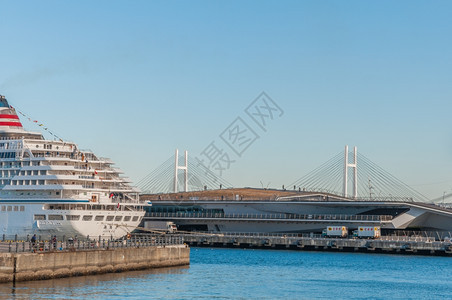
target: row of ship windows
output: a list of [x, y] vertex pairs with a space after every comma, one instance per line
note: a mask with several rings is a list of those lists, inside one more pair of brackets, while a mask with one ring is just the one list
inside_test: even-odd
[[[64, 207], [59, 206], [57, 207], [51, 205], [45, 208], [48, 209], [91, 209], [96, 210], [94, 209], [113, 210], [118, 210], [117, 205], [93, 205], [95, 206], [89, 205], [63, 205]], [[19, 211], [21, 212], [25, 211], [25, 207], [22, 205], [1, 205], [1, 211]], [[63, 215], [49, 215], [49, 220], [63, 220]], [[70, 220], [70, 218], [75, 218], [73, 220], [78, 220], [80, 216], [78, 215], [67, 215], [67, 220]], [[99, 215], [94, 219], [97, 221], [102, 221], [104, 216]], [[35, 215], [35, 221], [37, 216], [44, 216], [40, 220], [46, 220], [46, 215]], [[112, 220], [113, 216], [107, 216], [107, 222]], [[125, 216], [125, 221], [130, 220], [130, 216]], [[134, 216], [133, 221], [138, 220], [138, 216]], [[142, 205], [137, 207], [133, 207], [136, 208], [142, 209]], [[88, 215], [83, 217], [85, 221], [85, 217], [93, 217]], [[124, 210], [124, 207], [120, 207], [119, 211], [120, 210]], [[121, 217], [122, 216], [116, 216], [116, 218]], [[58, 219], [51, 219], [56, 218]]]
[[[59, 191], [55, 192], [27, 192], [9, 191], [1, 191], [0, 194], [2, 196], [8, 195], [21, 196], [32, 196], [30, 195], [36, 196], [58, 195], [60, 195], [60, 193]], [[1, 183], [5, 182], [5, 184], [9, 184], [9, 181], [7, 180], [2, 180]]]
[[[17, 175], [26, 176], [39, 176], [37, 175], [43, 176], [48, 175], [48, 173], [46, 170], [34, 170], [22, 171], [14, 170], [8, 171], [10, 170], [6, 170], [4, 171], [0, 171], [0, 177], [12, 177]], [[95, 173], [91, 174], [93, 175], [79, 175], [78, 178], [83, 179], [94, 179], [95, 177]], [[74, 171], [71, 175], [76, 175]], [[50, 174], [51, 176], [51, 172], [49, 172], [49, 176]]]
[[[50, 144], [46, 145], [48, 144], [43, 144], [43, 148], [46, 149], [52, 149], [52, 145]], [[41, 145], [36, 145], [36, 148], [39, 148], [40, 146]], [[56, 146], [56, 149], [59, 149], [59, 146]]]
[[[13, 142], [9, 143], [0, 143], [0, 149], [11, 149], [13, 150], [22, 149], [23, 147], [21, 143]], [[52, 144], [43, 144], [42, 146], [38, 144], [37, 143], [35, 147], [38, 149], [41, 148], [51, 150], [52, 148]], [[58, 146], [54, 147], [58, 150], [61, 148]], [[70, 148], [66, 149], [69, 150], [69, 149]], [[71, 148], [72, 150], [72, 147]]]
[[1, 207], [1, 211], [21, 211], [21, 212], [25, 211], [25, 207], [23, 206], [10, 206], [2, 205]]
[[[106, 216], [106, 222], [107, 221], [114, 221], [118, 222], [122, 221], [127, 222], [131, 220], [135, 222], [136, 221], [138, 221], [139, 216]], [[34, 215], [34, 220], [64, 220], [64, 216], [62, 215], [51, 215], [45, 216], [47, 215], [36, 214], [38, 215]], [[95, 215], [97, 216], [89, 215], [84, 215], [82, 218], [83, 221], [92, 221], [94, 216], [94, 221], [104, 221], [105, 217], [105, 216], [101, 215]], [[71, 221], [76, 221], [80, 220], [81, 215], [66, 215], [66, 220]]]
[[10, 158], [14, 158], [16, 157], [16, 153], [14, 152], [0, 152], [0, 158], [4, 158], [5, 159]]
[[18, 161], [14, 162], [1, 162], [0, 164], [0, 168], [10, 168], [15, 167], [17, 168], [31, 166], [39, 166], [41, 165], [41, 161], [25, 161], [19, 162], [21, 161]]
[[[40, 161], [16, 161], [12, 162], [0, 162], [0, 168], [17, 168], [33, 166], [43, 166], [42, 162]], [[0, 151], [0, 157], [3, 158], [14, 158], [12, 157], [5, 157], [7, 153], [1, 153]], [[51, 162], [50, 165], [61, 165], [63, 164], [56, 163], [52, 164]], [[66, 166], [69, 164], [66, 162], [65, 161], [64, 166]], [[48, 163], [45, 165], [49, 165], [49, 163]]]
[[[48, 163], [44, 164], [43, 165], [41, 161], [16, 161], [12, 162], [0, 162], [0, 168], [6, 169], [9, 168], [19, 168], [33, 166], [56, 165], [54, 166], [68, 166], [68, 163], [66, 162], [63, 164], [57, 162], [55, 163]], [[70, 166], [72, 166], [77, 169], [85, 170], [88, 169], [92, 169], [86, 163], [82, 162], [84, 164], [81, 166], [79, 166], [71, 164]], [[12, 157], [4, 157], [8, 155], [6, 154], [8, 153], [1, 153], [0, 151], [0, 158], [14, 158]]]
[[16, 141], [10, 141], [12, 142], [3, 143], [5, 142], [0, 143], [0, 149], [17, 149], [21, 147], [21, 143], [19, 143]]
[[12, 180], [11, 183], [11, 185], [45, 185], [45, 180]]
[[19, 172], [20, 171], [10, 171], [6, 170], [4, 171], [0, 171], [0, 177], [9, 177], [17, 175], [19, 175], [19, 174], [23, 176], [28, 175], [28, 176], [35, 175], [33, 176], [42, 175], [47, 175], [47, 171], [45, 170], [31, 170], [25, 171], [23, 170]]
[[[0, 149], [21, 149], [27, 147], [27, 145], [30, 147], [34, 146], [31, 144], [24, 145], [20, 142], [16, 141], [11, 141], [9, 142], [4, 142], [0, 143]], [[53, 146], [52, 144], [34, 144], [36, 148], [40, 148], [52, 150]], [[69, 147], [64, 147], [64, 144], [61, 149], [72, 150], [72, 145], [67, 146]], [[61, 146], [57, 145], [56, 144], [55, 149], [59, 150]]]
[[10, 170], [12, 171], [7, 170], [5, 171], [0, 171], [0, 177], [12, 177], [19, 174], [19, 171], [15, 170]]

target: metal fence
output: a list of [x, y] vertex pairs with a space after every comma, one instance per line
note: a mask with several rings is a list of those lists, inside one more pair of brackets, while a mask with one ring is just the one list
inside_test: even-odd
[[111, 237], [106, 237], [100, 236], [95, 239], [86, 238], [80, 239], [69, 238], [64, 240], [44, 240], [38, 239], [34, 241], [5, 240], [0, 242], [0, 252], [31, 252], [68, 251], [91, 250], [104, 250], [118, 248], [125, 248], [148, 247], [159, 246], [182, 245], [184, 242], [183, 236], [179, 235], [162, 235], [140, 234], [135, 234], [127, 238], [113, 240]]
[[194, 236], [214, 236], [237, 237], [250, 237], [255, 238], [253, 237], [270, 238], [297, 238], [301, 237], [306, 238], [319, 238], [323, 236], [321, 234], [311, 233], [276, 233], [254, 232], [221, 232], [207, 231], [201, 232], [200, 230], [196, 232], [191, 232], [185, 235]]
[[152, 212], [147, 214], [145, 218], [183, 218], [190, 219], [195, 218], [214, 219], [218, 218], [239, 219], [254, 219], [265, 220], [274, 219], [297, 220], [306, 220], [311, 221], [316, 220], [339, 221], [389, 221], [393, 219], [393, 216], [389, 215], [353, 215], [331, 214], [326, 214], [322, 215], [316, 214], [288, 214], [284, 213], [280, 214], [251, 214], [253, 213], [239, 214], [211, 213], [195, 212], [191, 213], [181, 212]]

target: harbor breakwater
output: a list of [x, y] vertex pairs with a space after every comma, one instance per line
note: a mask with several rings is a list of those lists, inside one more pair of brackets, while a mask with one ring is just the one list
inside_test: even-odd
[[0, 253], [0, 282], [10, 282], [47, 279], [65, 277], [87, 275], [145, 269], [187, 265], [190, 263], [190, 247], [183, 245], [176, 245], [101, 249], [94, 249], [71, 251], [63, 251], [28, 253]]

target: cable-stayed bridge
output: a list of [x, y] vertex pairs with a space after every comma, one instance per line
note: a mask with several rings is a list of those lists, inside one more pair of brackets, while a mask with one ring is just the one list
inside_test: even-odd
[[[290, 184], [285, 188], [303, 191], [314, 191], [332, 194], [358, 200], [366, 200], [430, 202], [426, 197], [398, 179], [363, 155], [356, 152], [356, 146], [351, 152], [346, 145], [345, 149], [317, 168]], [[198, 191], [209, 189], [231, 188], [232, 184], [222, 178], [196, 158], [189, 158], [187, 154], [181, 154], [176, 150], [175, 154], [137, 183], [141, 191], [148, 194], [167, 193], [182, 191]], [[183, 165], [178, 164], [185, 161]]]
[[[345, 149], [323, 164], [292, 183], [289, 187], [313, 191], [326, 192], [350, 198], [364, 200], [408, 201], [425, 202], [430, 202], [427, 197], [418, 192], [373, 162], [365, 156], [357, 152], [356, 148], [352, 151], [348, 151], [348, 146]], [[353, 185], [353, 189], [347, 189], [348, 185]], [[346, 172], [351, 168], [354, 172]]]
[[[188, 153], [181, 154], [176, 150], [175, 154], [137, 183], [138, 186], [143, 193], [166, 193], [182, 191], [199, 191], [207, 189], [232, 188], [232, 184], [231, 184], [216, 174], [196, 158], [193, 159], [188, 157]], [[179, 166], [179, 161], [185, 161], [184, 167]]]

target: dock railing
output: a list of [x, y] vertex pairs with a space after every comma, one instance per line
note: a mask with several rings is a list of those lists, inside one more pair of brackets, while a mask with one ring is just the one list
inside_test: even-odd
[[[404, 230], [395, 232], [388, 235], [383, 235], [375, 240], [392, 241], [402, 241], [425, 242], [443, 241], [444, 242], [452, 242], [452, 232], [446, 231], [415, 231]], [[318, 233], [276, 233], [254, 232], [226, 232], [204, 231], [199, 231], [195, 232], [190, 232], [188, 236], [209, 236], [232, 237], [268, 238], [308, 238], [319, 239], [317, 238], [325, 239], [325, 237]], [[351, 234], [346, 238], [354, 238]]]
[[4, 240], [0, 242], [0, 252], [38, 252], [61, 251], [97, 250], [105, 250], [119, 248], [150, 247], [156, 246], [161, 247], [175, 245], [182, 245], [184, 242], [183, 236], [178, 234], [170, 235], [144, 234], [133, 234], [131, 236], [119, 239], [114, 239], [110, 236], [99, 236], [95, 238], [85, 237], [79, 239], [77, 238], [66, 238], [54, 240], [50, 239], [45, 240], [40, 237], [35, 241], [30, 240], [20, 240], [16, 239]]
[[301, 237], [306, 238], [321, 238], [322, 236], [321, 234], [309, 233], [276, 233], [254, 232], [225, 232], [203, 231], [198, 231], [194, 232], [190, 232], [189, 235], [192, 236], [202, 236], [211, 235], [231, 237], [256, 237], [269, 238], [273, 237], [278, 238], [297, 238]]

